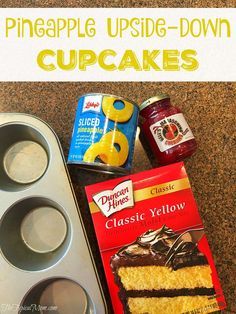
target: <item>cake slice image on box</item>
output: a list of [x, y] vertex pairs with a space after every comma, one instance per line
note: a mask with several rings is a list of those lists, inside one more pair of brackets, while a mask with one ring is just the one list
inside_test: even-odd
[[[123, 304], [125, 313], [129, 313], [142, 314], [147, 313], [152, 314], [166, 313], [170, 314], [187, 313], [206, 313], [217, 310], [217, 304], [214, 296], [215, 292], [213, 285], [211, 274], [211, 268], [205, 256], [197, 247], [197, 243], [204, 234], [203, 229], [196, 229], [190, 230], [181, 234], [176, 233], [164, 224], [159, 230], [149, 230], [141, 235], [132, 243], [121, 248], [116, 254], [111, 257], [111, 267], [114, 274], [116, 283], [120, 287], [119, 295], [120, 299]], [[195, 308], [204, 310], [193, 312]]]

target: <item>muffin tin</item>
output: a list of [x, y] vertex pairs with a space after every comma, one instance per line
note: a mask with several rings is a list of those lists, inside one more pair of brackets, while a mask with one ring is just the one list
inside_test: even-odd
[[64, 160], [63, 153], [57, 137], [51, 128], [43, 121], [33, 116], [22, 114], [9, 114], [1, 113], [0, 118], [0, 218], [0, 247], [1, 251], [0, 260], [1, 277], [0, 294], [0, 313], [51, 313], [74, 314], [107, 313], [107, 308], [85, 231]]

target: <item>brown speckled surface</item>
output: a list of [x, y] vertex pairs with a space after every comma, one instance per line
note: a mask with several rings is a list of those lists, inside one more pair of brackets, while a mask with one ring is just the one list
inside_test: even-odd
[[58, 0], [21, 0], [23, 1], [12, 0], [10, 1], [4, 0], [0, 2], [2, 7], [197, 7], [235, 7], [235, 0], [214, 0], [216, 1], [208, 0], [205, 1], [201, 0], [154, 0], [147, 1], [143, 0], [138, 1], [136, 0], [115, 0], [111, 1], [97, 0], [86, 1], [82, 0], [70, 0], [66, 1]]
[[[111, 93], [127, 97], [139, 103], [160, 91], [166, 92], [171, 95], [173, 104], [179, 106], [185, 114], [199, 145], [198, 152], [185, 163], [204, 224], [224, 292], [227, 300], [228, 306], [226, 313], [236, 313], [236, 232], [235, 223], [236, 219], [235, 202], [235, 167], [236, 145], [235, 141], [236, 83], [143, 83], [0, 83], [0, 112], [23, 112], [36, 115], [50, 124], [54, 129], [59, 137], [66, 156], [67, 156], [77, 101], [78, 96], [88, 92], [100, 92]], [[105, 282], [94, 235], [83, 187], [87, 184], [104, 180], [113, 176], [86, 172], [70, 165], [69, 169], [87, 231], [90, 239], [107, 298], [108, 298]], [[153, 160], [149, 161], [146, 153], [138, 140], [136, 147], [133, 172], [136, 172], [151, 168], [155, 164]]]

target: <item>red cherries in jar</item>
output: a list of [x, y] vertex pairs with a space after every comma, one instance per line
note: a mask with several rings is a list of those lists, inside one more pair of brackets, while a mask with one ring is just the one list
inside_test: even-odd
[[160, 165], [164, 165], [180, 161], [192, 155], [197, 150], [197, 144], [192, 132], [185, 119], [181, 111], [177, 108], [171, 105], [170, 100], [170, 96], [166, 94], [160, 94], [147, 100], [140, 105], [140, 125], [142, 133], [147, 140]]

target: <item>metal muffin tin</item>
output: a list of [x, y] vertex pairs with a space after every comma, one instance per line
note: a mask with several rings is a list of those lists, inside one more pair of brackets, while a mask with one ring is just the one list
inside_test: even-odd
[[78, 207], [69, 177], [59, 140], [51, 128], [41, 120], [30, 115], [1, 113], [0, 118], [0, 245], [1, 252], [0, 259], [0, 313], [49, 313], [78, 314], [107, 313], [106, 305], [97, 273]]

